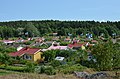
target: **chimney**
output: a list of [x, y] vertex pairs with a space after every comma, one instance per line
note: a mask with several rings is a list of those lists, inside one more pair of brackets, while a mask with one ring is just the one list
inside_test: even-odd
[[25, 49], [25, 50], [29, 50], [30, 49], [27, 45]]

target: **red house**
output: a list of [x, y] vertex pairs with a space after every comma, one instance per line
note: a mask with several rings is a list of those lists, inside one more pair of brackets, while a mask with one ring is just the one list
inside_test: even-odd
[[72, 44], [68, 44], [68, 48], [75, 49], [83, 48], [82, 49], [84, 50], [85, 49], [84, 45], [86, 44], [84, 43], [78, 43], [75, 41], [74, 40]]

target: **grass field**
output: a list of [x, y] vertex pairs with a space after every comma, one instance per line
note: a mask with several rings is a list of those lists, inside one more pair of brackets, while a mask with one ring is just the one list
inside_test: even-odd
[[[0, 79], [81, 79], [79, 78], [78, 78], [72, 74], [63, 74], [49, 75], [43, 74], [29, 73], [24, 73], [14, 72], [2, 70], [0, 70]], [[119, 77], [114, 76], [116, 75], [114, 71], [104, 71], [110, 75], [110, 77], [104, 79], [120, 79], [120, 75]]]
[[62, 74], [52, 75], [38, 74], [34, 74], [26, 73], [23, 74], [21, 73], [17, 74], [12, 74], [4, 75], [0, 76], [0, 79], [78, 79], [73, 75], [66, 75]]
[[0, 72], [0, 76], [3, 75], [11, 74], [9, 72], [1, 71]]

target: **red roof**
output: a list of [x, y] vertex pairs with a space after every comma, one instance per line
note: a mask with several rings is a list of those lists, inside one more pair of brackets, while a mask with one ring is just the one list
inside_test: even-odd
[[71, 48], [76, 47], [80, 47], [84, 45], [84, 44], [75, 43], [73, 44], [68, 44], [68, 47]]
[[90, 42], [97, 42], [99, 41], [93, 40]]
[[26, 47], [24, 48], [23, 48], [20, 50], [16, 52], [15, 52], [8, 54], [11, 56], [20, 56], [24, 54], [33, 54], [37, 52], [37, 51], [41, 49], [37, 48], [32, 48]]

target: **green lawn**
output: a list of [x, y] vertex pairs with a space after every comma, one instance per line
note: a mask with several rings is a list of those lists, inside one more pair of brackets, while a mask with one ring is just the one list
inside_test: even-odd
[[10, 72], [2, 71], [0, 69], [0, 76], [2, 75], [6, 75], [11, 73]]

